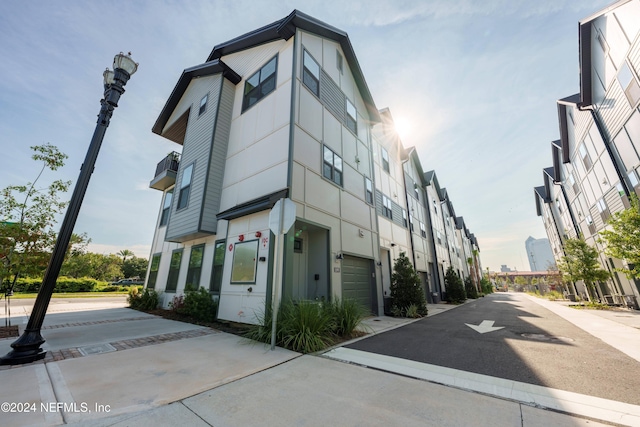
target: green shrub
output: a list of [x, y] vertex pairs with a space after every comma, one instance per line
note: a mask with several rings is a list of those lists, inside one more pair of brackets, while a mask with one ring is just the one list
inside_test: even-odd
[[[174, 309], [180, 314], [186, 315], [200, 321], [209, 322], [214, 321], [216, 317], [217, 307], [217, 303], [212, 297], [208, 290], [203, 287], [196, 291], [188, 290], [185, 294], [181, 306]], [[173, 302], [176, 302], [175, 297]]]
[[482, 291], [482, 293], [486, 295], [490, 294], [494, 292], [494, 288], [491, 282], [485, 277], [483, 277], [480, 282]]
[[328, 312], [328, 315], [332, 317], [332, 332], [336, 335], [343, 337], [351, 337], [367, 314], [367, 311], [360, 303], [353, 299], [341, 299], [336, 297], [332, 302], [323, 304], [323, 309]]
[[465, 291], [462, 281], [451, 265], [447, 270], [445, 277], [445, 281], [446, 295], [447, 301], [456, 304], [462, 303], [466, 300], [466, 296]]
[[403, 310], [412, 305], [416, 306], [420, 315], [426, 315], [427, 311], [425, 295], [418, 275], [404, 252], [401, 252], [398, 258], [396, 259], [391, 277], [391, 287], [392, 313], [394, 313], [394, 307], [396, 307], [395, 313], [399, 310]]
[[137, 286], [130, 289], [127, 301], [128, 301], [130, 308], [142, 311], [148, 311], [156, 309], [158, 306], [160, 301], [159, 294], [154, 290], [146, 288], [141, 293]]
[[478, 294], [477, 290], [470, 277], [466, 277], [464, 281], [465, 291], [467, 298], [472, 299], [476, 299], [478, 298]]
[[[62, 276], [57, 278], [54, 293], [92, 292], [101, 285], [107, 283], [98, 281], [92, 278], [85, 277], [81, 278], [73, 278]], [[18, 278], [14, 287], [13, 291], [17, 293], [37, 293], [41, 286], [43, 279], [39, 278]]]
[[550, 301], [554, 301], [560, 299], [564, 299], [563, 295], [560, 292], [556, 291], [550, 291], [545, 295]]

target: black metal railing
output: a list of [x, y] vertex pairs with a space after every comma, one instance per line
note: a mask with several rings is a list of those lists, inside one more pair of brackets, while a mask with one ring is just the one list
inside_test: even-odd
[[177, 172], [180, 160], [180, 154], [174, 151], [170, 153], [162, 160], [157, 164], [155, 175], [157, 177], [162, 173], [168, 170], [172, 171]]

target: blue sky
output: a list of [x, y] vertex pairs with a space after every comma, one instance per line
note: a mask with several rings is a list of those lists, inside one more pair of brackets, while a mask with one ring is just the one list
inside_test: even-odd
[[425, 171], [435, 169], [442, 186], [446, 188], [456, 210], [479, 240], [483, 266], [498, 271], [502, 263], [520, 270], [529, 270], [524, 243], [528, 236], [546, 237], [541, 219], [535, 215], [533, 187], [542, 184], [542, 169], [551, 165], [550, 141], [558, 139], [556, 100], [578, 92], [578, 21], [610, 5], [611, 0], [466, 0], [401, 1], [395, 0], [343, 1], [230, 1], [162, 0], [145, 1], [7, 0], [0, 3], [0, 144], [3, 154], [0, 187], [25, 183], [35, 178], [38, 167], [30, 158], [29, 146], [50, 142], [70, 156], [63, 170], [42, 177], [46, 182], [59, 177], [75, 181], [94, 129], [102, 92], [102, 73], [118, 51], [130, 51], [140, 67], [128, 84], [108, 129], [75, 230], [91, 236], [90, 250], [106, 254], [129, 248], [138, 255], [148, 257], [162, 193], [148, 188], [158, 161], [179, 146], [152, 133], [151, 128], [183, 69], [205, 62], [213, 46], [281, 18], [296, 8], [347, 32], [378, 108], [388, 107], [396, 120], [408, 123], [411, 129], [403, 135], [404, 146], [416, 146]]

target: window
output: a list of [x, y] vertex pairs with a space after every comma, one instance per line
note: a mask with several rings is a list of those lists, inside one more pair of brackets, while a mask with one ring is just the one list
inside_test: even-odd
[[573, 190], [576, 195], [579, 193], [579, 187], [576, 182], [574, 178], [573, 173], [570, 173], [568, 177], [568, 180]]
[[323, 176], [328, 179], [332, 181], [338, 185], [342, 186], [342, 176], [343, 174], [342, 159], [330, 149], [323, 145]]
[[175, 292], [177, 287], [178, 277], [180, 269], [181, 260], [183, 249], [173, 250], [171, 257], [170, 266], [165, 292]]
[[178, 210], [187, 207], [190, 193], [190, 189], [193, 167], [193, 163], [184, 169], [182, 176], [181, 186], [179, 194], [177, 208]]
[[226, 241], [222, 240], [215, 243], [213, 263], [213, 269], [211, 278], [210, 291], [214, 293], [219, 294], [221, 289], [222, 277], [224, 262], [225, 253], [226, 247]]
[[340, 54], [338, 50], [336, 50], [336, 64], [337, 68], [340, 72], [341, 75], [343, 72], [343, 58], [341, 54]]
[[319, 88], [320, 70], [320, 66], [306, 50], [304, 50], [303, 55], [303, 83], [317, 96], [319, 96]]
[[172, 202], [173, 189], [170, 189], [165, 195], [161, 217], [159, 226], [165, 226], [168, 222], [170, 211], [171, 202]]
[[409, 221], [410, 229], [413, 233], [414, 229], [414, 219], [412, 214], [409, 214]]
[[392, 202], [391, 201], [387, 196], [383, 195], [383, 201], [382, 212], [383, 216], [384, 216], [392, 220], [393, 218]]
[[236, 243], [235, 246], [232, 266], [231, 279], [231, 284], [240, 284], [255, 283], [258, 245], [259, 241], [254, 239], [253, 241], [241, 242]]
[[592, 162], [584, 143], [581, 143], [579, 149], [580, 156], [582, 160], [586, 170], [590, 169], [592, 165]]
[[640, 99], [640, 86], [637, 81], [634, 77], [632, 72], [626, 61], [623, 61], [617, 75], [617, 79], [621, 86], [632, 108], [637, 104]]
[[632, 171], [627, 174], [630, 183], [632, 186], [636, 191], [636, 193], [640, 193], [640, 182], [637, 175], [635, 171]]
[[591, 234], [595, 234], [596, 230], [591, 215], [587, 215], [585, 219], [589, 230]]
[[365, 199], [367, 203], [372, 204], [373, 204], [373, 193], [372, 182], [369, 178], [365, 177]]
[[355, 106], [349, 101], [346, 97], [346, 125], [353, 133], [357, 135], [357, 112]]
[[198, 116], [201, 116], [206, 110], [208, 98], [208, 94], [201, 99], [200, 103], [199, 112]]
[[187, 275], [185, 287], [185, 291], [189, 287], [194, 290], [198, 290], [200, 287], [200, 279], [202, 267], [202, 263], [204, 251], [204, 244], [201, 245], [193, 246], [191, 250]]
[[389, 161], [388, 153], [386, 149], [385, 148], [381, 148], [382, 156], [382, 161], [383, 169], [388, 173], [390, 172]]
[[600, 214], [603, 221], [606, 222], [610, 216], [610, 212], [606, 203], [603, 198], [602, 198], [598, 200], [597, 204], [598, 210]]
[[249, 78], [246, 80], [245, 84], [243, 102], [243, 112], [250, 107], [269, 94], [275, 89], [276, 85], [277, 55], [268, 62], [259, 70]]
[[408, 227], [407, 213], [405, 209], [402, 209], [402, 211], [403, 223], [404, 227]]
[[414, 188], [415, 196], [418, 201], [420, 200], [420, 192], [419, 187], [417, 183], [414, 183]]
[[421, 236], [425, 238], [427, 237], [426, 231], [425, 224], [421, 222], [419, 222], [420, 232], [421, 232]]
[[154, 254], [151, 260], [149, 276], [147, 284], [147, 289], [154, 289], [156, 284], [159, 267], [161, 258], [161, 254], [159, 252], [158, 254]]
[[442, 239], [441, 234], [439, 230], [435, 231], [437, 232], [437, 240], [440, 245], [442, 245]]

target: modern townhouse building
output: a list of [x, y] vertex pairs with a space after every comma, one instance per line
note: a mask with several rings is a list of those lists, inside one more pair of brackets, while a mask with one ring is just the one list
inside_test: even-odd
[[432, 248], [434, 271], [432, 273], [434, 280], [432, 291], [432, 295], [433, 301], [437, 303], [445, 297], [444, 292], [446, 292], [444, 281], [444, 276], [447, 269], [451, 264], [445, 231], [444, 222], [444, 213], [442, 207], [444, 200], [438, 179], [434, 170], [425, 172], [424, 177], [427, 211], [428, 227], [431, 231], [432, 238], [430, 243]]
[[[283, 279], [278, 285], [284, 300], [328, 300], [335, 297], [356, 299], [373, 314], [382, 314], [385, 295], [389, 296], [391, 269], [400, 252], [405, 252], [420, 273], [428, 296], [435, 291], [440, 299], [443, 268], [435, 259], [436, 247], [440, 258], [450, 264], [441, 191], [433, 172], [427, 180], [415, 151], [406, 151], [396, 133], [390, 111], [377, 109], [346, 33], [294, 9], [288, 17], [214, 47], [204, 63], [184, 69], [153, 127], [153, 132], [181, 146], [181, 153], [173, 152], [159, 162], [150, 187], [163, 192], [145, 286], [163, 293], [163, 308], [189, 288], [206, 288], [219, 301], [218, 318], [237, 322], [254, 323], [271, 303], [275, 254], [268, 214], [279, 199], [288, 198], [295, 203], [295, 222], [285, 237]], [[440, 240], [433, 244], [435, 229]]]
[[[579, 23], [580, 73], [580, 93], [557, 101], [559, 121], [560, 139], [552, 144], [553, 167], [544, 170], [545, 187], [536, 189], [536, 204], [538, 215], [545, 215], [545, 225], [555, 258], [559, 259], [563, 254], [560, 248], [565, 239], [580, 236], [589, 244], [599, 249], [601, 265], [613, 273], [612, 280], [601, 283], [597, 290], [601, 299], [613, 303], [627, 303], [623, 296], [639, 296], [640, 284], [627, 279], [625, 275], [614, 272], [614, 268], [625, 268], [621, 260], [606, 257], [598, 240], [599, 232], [607, 226], [607, 221], [612, 214], [629, 207], [629, 196], [634, 193], [638, 194], [640, 188], [638, 175], [640, 139], [640, 113], [638, 109], [640, 98], [640, 0], [619, 1]], [[553, 221], [555, 228], [546, 224]]]

